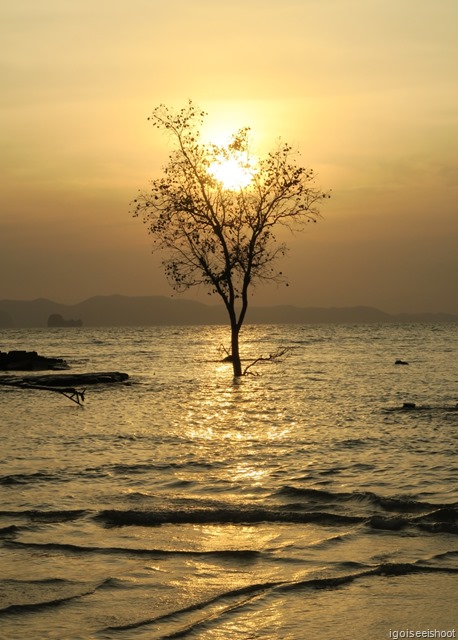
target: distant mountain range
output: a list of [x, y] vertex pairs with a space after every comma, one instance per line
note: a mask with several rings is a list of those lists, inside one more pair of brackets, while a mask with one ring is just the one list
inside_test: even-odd
[[[23, 328], [46, 327], [51, 316], [61, 316], [64, 326], [78, 326], [80, 319], [83, 326], [97, 327], [102, 326], [206, 325], [227, 323], [226, 311], [222, 305], [208, 305], [194, 301], [156, 296], [133, 297], [118, 295], [93, 297], [74, 305], [64, 305], [45, 299], [38, 299], [29, 301], [11, 300], [0, 300], [0, 328]], [[372, 307], [362, 306], [339, 308], [300, 307], [284, 305], [258, 307], [253, 305], [248, 312], [246, 322], [254, 324], [276, 324], [366, 323], [427, 323], [458, 322], [458, 315], [440, 313], [406, 314], [390, 314]]]

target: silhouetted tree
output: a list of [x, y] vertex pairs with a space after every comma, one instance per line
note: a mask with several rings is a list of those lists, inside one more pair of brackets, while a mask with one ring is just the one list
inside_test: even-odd
[[[231, 331], [231, 354], [234, 376], [243, 374], [239, 348], [239, 334], [246, 316], [250, 288], [264, 282], [279, 282], [285, 280], [277, 267], [278, 259], [286, 253], [286, 245], [277, 240], [276, 231], [281, 227], [299, 231], [308, 222], [316, 222], [319, 215], [319, 203], [329, 195], [315, 187], [313, 171], [296, 165], [296, 155], [288, 144], [281, 144], [264, 158], [255, 160], [250, 153], [247, 127], [237, 131], [226, 147], [200, 141], [200, 128], [206, 115], [191, 102], [177, 113], [163, 105], [157, 106], [150, 119], [156, 127], [170, 134], [174, 148], [160, 178], [153, 180], [149, 191], [141, 191], [133, 204], [133, 215], [141, 217], [147, 225], [156, 249], [163, 249], [165, 273], [174, 290], [181, 291], [201, 284], [221, 297], [229, 316]], [[240, 184], [227, 188], [218, 177], [218, 166], [224, 173], [224, 163], [236, 163], [245, 178]]]

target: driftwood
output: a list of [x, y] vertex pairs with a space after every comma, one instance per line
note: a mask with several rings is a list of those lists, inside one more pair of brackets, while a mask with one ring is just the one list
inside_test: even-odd
[[84, 401], [85, 397], [85, 388], [82, 392], [74, 388], [66, 388], [54, 387], [31, 384], [25, 383], [17, 386], [22, 388], [36, 390], [41, 390], [52, 391], [57, 392], [66, 397], [77, 404], [81, 406]]
[[81, 406], [85, 399], [85, 389], [81, 391], [70, 385], [83, 384], [87, 385], [117, 383], [124, 382], [129, 378], [128, 374], [119, 372], [102, 372], [100, 373], [62, 374], [55, 374], [28, 376], [0, 376], [0, 385], [12, 386], [23, 389], [53, 391], [59, 393], [77, 404]]
[[28, 383], [33, 384], [49, 386], [53, 387], [82, 384], [86, 385], [101, 384], [107, 384], [125, 382], [129, 377], [127, 373], [115, 372], [96, 372], [92, 373], [68, 373], [51, 374], [28, 376], [21, 376], [20, 379]]

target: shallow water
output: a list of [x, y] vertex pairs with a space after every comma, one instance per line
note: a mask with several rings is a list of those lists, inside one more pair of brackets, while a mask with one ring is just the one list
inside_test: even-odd
[[[243, 351], [248, 359], [274, 351], [280, 344], [293, 348], [282, 363], [257, 365], [258, 374], [233, 383], [230, 366], [222, 362], [217, 348], [228, 341], [223, 327], [108, 329], [1, 330], [0, 350], [31, 349], [45, 355], [66, 358], [74, 371], [125, 371], [131, 376], [127, 384], [89, 387], [84, 407], [78, 407], [57, 394], [0, 387], [0, 568], [0, 638], [156, 638], [183, 637], [208, 639], [389, 637], [390, 629], [452, 630], [458, 621], [455, 609], [458, 567], [457, 520], [457, 325], [341, 326], [248, 326], [243, 333]], [[409, 362], [408, 366], [394, 365], [396, 358]], [[415, 409], [402, 408], [405, 402], [417, 404]]]

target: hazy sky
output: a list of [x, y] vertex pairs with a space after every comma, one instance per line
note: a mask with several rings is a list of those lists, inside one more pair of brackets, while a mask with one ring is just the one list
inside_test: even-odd
[[209, 113], [208, 133], [251, 125], [256, 146], [267, 151], [280, 136], [301, 151], [303, 164], [318, 171], [320, 187], [334, 190], [323, 211], [324, 220], [304, 234], [290, 239], [290, 252], [283, 265], [290, 280], [289, 288], [259, 288], [253, 303], [286, 303], [308, 306], [374, 305], [387, 311], [458, 311], [458, 2], [452, 0], [182, 0], [18, 0], [0, 3], [1, 88], [0, 297], [18, 299], [49, 298], [71, 304], [96, 294], [170, 294], [143, 224], [129, 215], [129, 202], [160, 170], [169, 155], [165, 141], [146, 119], [159, 102], [180, 108], [190, 98]]

